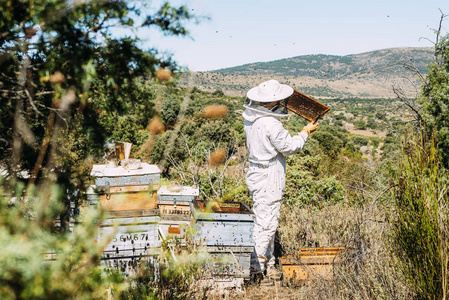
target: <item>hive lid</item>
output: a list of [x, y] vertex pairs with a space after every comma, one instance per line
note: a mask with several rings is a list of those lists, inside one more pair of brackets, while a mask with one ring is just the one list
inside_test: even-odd
[[296, 114], [310, 121], [316, 121], [320, 117], [329, 111], [330, 108], [306, 95], [305, 95], [295, 90], [294, 89], [294, 93], [288, 98], [280, 102], [280, 104]]
[[158, 196], [163, 196], [167, 195], [174, 196], [199, 196], [199, 188], [193, 188], [189, 186], [179, 186], [181, 187], [175, 189], [171, 189], [167, 186], [164, 185], [159, 188], [158, 193], [157, 191]]
[[155, 165], [151, 165], [147, 163], [141, 163], [141, 168], [137, 169], [129, 170], [126, 169], [121, 166], [117, 167], [107, 167], [107, 165], [94, 165], [90, 174], [91, 176], [100, 177], [112, 177], [133, 176], [138, 175], [157, 174], [161, 173], [160, 169]]

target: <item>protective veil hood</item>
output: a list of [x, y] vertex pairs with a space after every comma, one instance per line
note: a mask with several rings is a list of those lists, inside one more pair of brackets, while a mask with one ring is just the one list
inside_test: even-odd
[[246, 108], [246, 112], [250, 111], [254, 114], [259, 116], [270, 116], [278, 118], [284, 117], [288, 116], [288, 110], [284, 107], [278, 104], [278, 108], [274, 110], [270, 110], [262, 106], [257, 102], [254, 101], [250, 99], [247, 99], [247, 103], [246, 103], [242, 106]]
[[268, 116], [265, 112], [257, 111], [259, 110], [254, 110], [246, 109], [243, 113], [242, 115], [245, 120], [252, 123], [256, 121], [257, 119]]

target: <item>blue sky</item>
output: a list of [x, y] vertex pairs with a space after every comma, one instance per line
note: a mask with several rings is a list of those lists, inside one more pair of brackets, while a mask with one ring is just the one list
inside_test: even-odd
[[[273, 60], [301, 55], [316, 54], [344, 55], [361, 53], [384, 48], [403, 47], [433, 47], [432, 43], [424, 38], [434, 41], [435, 35], [432, 29], [437, 29], [441, 15], [440, 10], [449, 15], [449, 0], [378, 0], [374, 1], [354, 0], [341, 0], [337, 1], [323, 0], [294, 1], [242, 0], [191, 0], [189, 1], [171, 1], [172, 4], [186, 4], [196, 14], [209, 17], [209, 21], [204, 21], [197, 25], [191, 24], [187, 25], [193, 39], [165, 37], [153, 31], [141, 33], [140, 37], [145, 40], [146, 45], [170, 52], [179, 63], [193, 71], [206, 71], [249, 63]], [[449, 28], [449, 16], [443, 24], [443, 32], [447, 33]]]

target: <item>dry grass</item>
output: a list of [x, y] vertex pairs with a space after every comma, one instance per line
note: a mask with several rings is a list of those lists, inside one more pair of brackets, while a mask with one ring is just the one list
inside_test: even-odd
[[358, 208], [341, 205], [331, 205], [318, 210], [296, 208], [292, 210], [284, 206], [282, 210], [282, 217], [279, 229], [279, 242], [286, 253], [295, 253], [295, 250], [301, 247], [330, 246], [346, 246], [346, 251], [339, 257], [333, 268], [333, 280], [316, 277], [303, 286], [289, 286], [278, 283], [272, 287], [263, 287], [249, 283], [244, 286], [243, 293], [206, 294], [206, 299], [242, 299], [247, 300], [270, 299], [411, 299], [414, 295], [407, 285], [404, 277], [398, 268], [397, 260], [389, 251], [389, 229], [383, 207], [375, 202]]
[[[412, 295], [405, 282], [405, 278], [397, 267], [398, 265], [389, 249], [389, 228], [383, 207], [375, 201], [367, 205], [362, 205], [358, 208], [339, 204], [328, 206], [318, 210], [296, 208], [292, 209], [284, 207], [279, 228], [279, 240], [285, 254], [298, 254], [298, 248], [304, 247], [343, 246], [347, 248], [339, 258], [333, 270], [333, 280], [328, 280], [317, 278], [304, 287], [294, 289], [295, 293], [292, 299], [410, 299]], [[290, 299], [291, 288], [282, 290], [280, 299]]]

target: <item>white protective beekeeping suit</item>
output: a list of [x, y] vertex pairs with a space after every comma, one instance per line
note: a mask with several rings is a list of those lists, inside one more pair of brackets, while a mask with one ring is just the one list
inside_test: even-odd
[[299, 152], [304, 146], [308, 138], [309, 130], [304, 130], [292, 137], [288, 131], [284, 129], [279, 119], [288, 114], [266, 109], [259, 104], [282, 100], [290, 96], [294, 92], [290, 86], [280, 84], [275, 80], [269, 80], [250, 90], [247, 95], [249, 103], [244, 105], [246, 109], [243, 114], [244, 120], [244, 128], [249, 154], [250, 167], [246, 177], [246, 183], [253, 199], [253, 208], [256, 218], [254, 231], [255, 249], [251, 259], [251, 268], [253, 272], [262, 271], [267, 267], [274, 267], [275, 259], [273, 254], [274, 246], [274, 238], [280, 215], [280, 211], [285, 185], [285, 177], [286, 157]]

